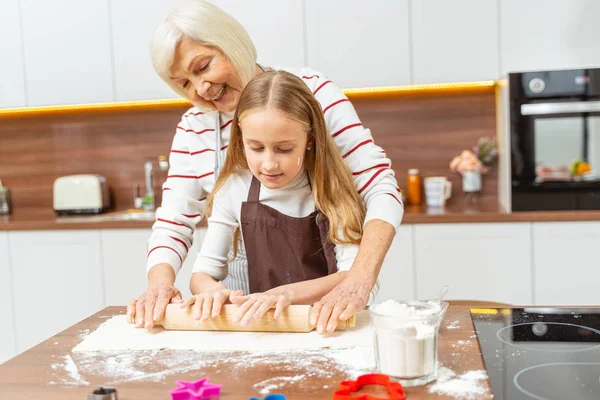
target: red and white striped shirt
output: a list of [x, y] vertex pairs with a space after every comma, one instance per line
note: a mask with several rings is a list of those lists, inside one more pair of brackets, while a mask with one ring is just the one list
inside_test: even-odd
[[[232, 114], [221, 113], [220, 126], [222, 141], [222, 149], [216, 149], [216, 137], [215, 133], [216, 111], [203, 113], [195, 107], [186, 112], [177, 127], [170, 155], [170, 167], [167, 180], [163, 185], [163, 201], [156, 213], [156, 219], [148, 245], [147, 270], [160, 263], [169, 263], [178, 272], [193, 242], [194, 229], [203, 216], [207, 196], [213, 190], [214, 182], [215, 151], [220, 151], [224, 160], [230, 133]], [[400, 194], [390, 161], [381, 147], [375, 145], [370, 130], [363, 127], [353, 106], [341, 90], [323, 75], [309, 68], [275, 68], [290, 72], [302, 78], [322, 106], [327, 127], [352, 172], [356, 188], [365, 202], [367, 210], [365, 222], [375, 219], [386, 221], [398, 229], [404, 212]]]

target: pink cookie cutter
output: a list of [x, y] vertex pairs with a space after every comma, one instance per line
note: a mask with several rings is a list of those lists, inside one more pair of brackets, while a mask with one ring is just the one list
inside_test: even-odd
[[222, 385], [209, 383], [209, 378], [208, 377], [192, 382], [184, 381], [176, 381], [177, 388], [169, 392], [173, 400], [201, 400], [219, 397]]

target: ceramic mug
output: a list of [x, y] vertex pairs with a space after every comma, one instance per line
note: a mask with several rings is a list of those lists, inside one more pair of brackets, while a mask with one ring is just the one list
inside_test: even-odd
[[447, 199], [449, 199], [451, 195], [452, 185], [450, 181], [445, 177], [426, 177], [424, 180], [425, 193], [426, 201], [427, 206], [432, 207], [443, 207], [445, 204]]

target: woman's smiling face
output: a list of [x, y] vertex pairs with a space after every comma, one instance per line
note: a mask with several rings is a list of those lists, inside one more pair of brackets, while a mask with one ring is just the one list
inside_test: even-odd
[[172, 82], [183, 90], [191, 102], [200, 106], [224, 112], [231, 112], [235, 111], [243, 89], [242, 84], [235, 70], [225, 55], [219, 50], [213, 47], [202, 45], [188, 38], [183, 36], [176, 49], [170, 72]]

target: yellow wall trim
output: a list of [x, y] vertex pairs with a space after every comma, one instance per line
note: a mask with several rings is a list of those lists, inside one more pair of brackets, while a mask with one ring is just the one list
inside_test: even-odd
[[[161, 100], [128, 101], [118, 102], [96, 103], [46, 106], [0, 109], [0, 116], [13, 116], [39, 114], [90, 111], [130, 110], [134, 109], [176, 107], [191, 107], [191, 104], [186, 99], [165, 99]], [[343, 89], [344, 93], [349, 97], [376, 96], [428, 94], [460, 93], [493, 89], [496, 85], [496, 81], [476, 81], [474, 82], [466, 82], [431, 84], [410, 85], [383, 87], [359, 88]]]

